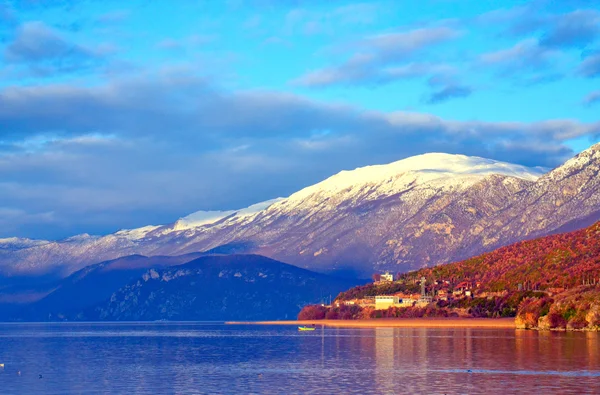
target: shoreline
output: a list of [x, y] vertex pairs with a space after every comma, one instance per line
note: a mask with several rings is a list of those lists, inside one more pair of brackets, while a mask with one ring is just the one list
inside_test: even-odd
[[224, 323], [227, 325], [311, 325], [333, 327], [362, 328], [390, 327], [419, 328], [484, 328], [507, 329], [516, 329], [515, 318], [405, 318], [403, 319], [378, 319], [356, 320], [308, 320], [296, 321], [292, 320], [278, 321], [230, 321]]

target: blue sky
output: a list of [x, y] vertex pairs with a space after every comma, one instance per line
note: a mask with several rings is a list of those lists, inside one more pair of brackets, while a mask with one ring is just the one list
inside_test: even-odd
[[263, 0], [191, 1], [0, 0], [0, 237], [16, 236], [58, 238], [81, 232], [102, 233], [154, 223], [166, 223], [195, 210], [232, 209], [290, 193], [344, 169], [398, 160], [412, 155], [434, 151], [476, 155], [533, 166], [555, 166], [600, 139], [600, 8], [596, 1], [364, 1]]

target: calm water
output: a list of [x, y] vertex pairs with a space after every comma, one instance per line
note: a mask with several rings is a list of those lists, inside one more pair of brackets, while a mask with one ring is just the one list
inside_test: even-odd
[[595, 333], [551, 333], [527, 331], [481, 329], [412, 329], [402, 328], [348, 329], [326, 328], [310, 333], [298, 333], [295, 327], [275, 326], [230, 326], [202, 323], [154, 324], [0, 324], [0, 362], [6, 365], [0, 373], [0, 394], [218, 394], [242, 393], [287, 394], [301, 393], [312, 394], [362, 394], [377, 393], [472, 394], [515, 393], [600, 394], [600, 335]]

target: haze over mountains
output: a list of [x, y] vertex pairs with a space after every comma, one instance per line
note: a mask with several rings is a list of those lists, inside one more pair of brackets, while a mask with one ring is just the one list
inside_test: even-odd
[[324, 302], [344, 290], [359, 284], [363, 281], [338, 278], [313, 272], [257, 255], [238, 255], [197, 257], [197, 253], [173, 257], [154, 257], [130, 256], [89, 266], [56, 283], [47, 295], [35, 302], [4, 304], [4, 312], [0, 307], [0, 320], [37, 321], [110, 320], [114, 321], [135, 320], [212, 320], [293, 319], [305, 304]]
[[244, 210], [221, 212], [198, 212], [165, 226], [149, 226], [102, 236], [81, 235], [55, 242], [12, 238], [0, 240], [0, 273], [6, 276], [42, 274], [62, 277], [89, 264], [133, 254], [154, 255], [179, 255], [201, 251], [221, 253], [240, 252], [258, 254], [320, 272], [346, 272], [362, 276], [385, 269], [403, 271], [463, 259], [521, 240], [586, 226], [600, 218], [600, 143], [550, 172], [481, 158], [443, 154], [420, 155], [386, 165], [372, 166], [341, 172], [319, 183], [301, 190], [287, 198], [261, 203]]

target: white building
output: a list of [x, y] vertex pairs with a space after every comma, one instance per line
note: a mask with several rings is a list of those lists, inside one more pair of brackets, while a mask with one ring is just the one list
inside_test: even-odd
[[400, 298], [396, 296], [388, 295], [380, 295], [375, 297], [375, 308], [378, 310], [385, 310], [392, 306], [397, 305], [400, 303]]
[[380, 280], [382, 282], [393, 282], [394, 280], [394, 275], [386, 271], [386, 273], [381, 275]]
[[375, 297], [375, 310], [386, 310], [390, 307], [408, 307], [413, 306], [414, 301], [408, 297], [403, 299], [397, 296], [391, 295], [380, 295]]

